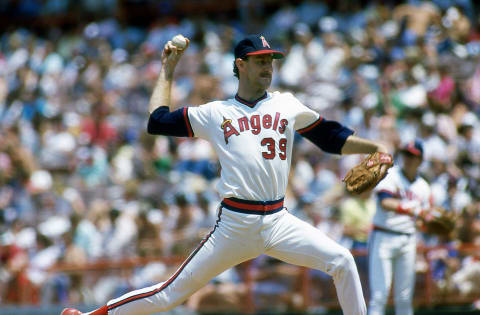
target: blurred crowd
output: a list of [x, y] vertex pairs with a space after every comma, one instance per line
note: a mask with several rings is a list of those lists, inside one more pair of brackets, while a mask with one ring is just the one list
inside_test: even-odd
[[[192, 41], [178, 68], [172, 93], [175, 106], [195, 106], [213, 100], [233, 97], [238, 80], [233, 76], [233, 46], [244, 34], [261, 32], [287, 52], [287, 57], [276, 64], [272, 90], [292, 91], [307, 106], [354, 129], [359, 136], [384, 142], [394, 154], [404, 141], [423, 139], [425, 156], [422, 173], [432, 186], [434, 203], [458, 214], [456, 234], [444, 239], [419, 233], [421, 246], [445, 245], [438, 249], [419, 253], [417, 269], [420, 273], [432, 268], [435, 284], [447, 296], [480, 296], [480, 250], [468, 250], [467, 245], [480, 245], [480, 22], [474, 0], [340, 2], [334, 5], [320, 1], [279, 1], [275, 11], [258, 1], [239, 1], [236, 18], [227, 22], [211, 20], [208, 16], [180, 19], [160, 17], [146, 28], [119, 23], [115, 18], [106, 18], [67, 29], [54, 28], [40, 34], [29, 28], [13, 28], [0, 33], [0, 303], [30, 303], [99, 304], [126, 291], [161, 281], [171, 274], [171, 266], [157, 262], [126, 272], [108, 273], [89, 277], [82, 273], [50, 272], [57, 265], [79, 266], [104, 260], [117, 261], [134, 257], [186, 256], [215, 224], [218, 202], [215, 187], [219, 174], [219, 164], [209, 143], [201, 139], [156, 137], [145, 134], [149, 98], [160, 69], [160, 54], [164, 43], [180, 32]], [[300, 136], [295, 144], [286, 203], [288, 209], [353, 250], [364, 250], [375, 205], [370, 194], [354, 197], [346, 194], [341, 180], [346, 171], [359, 161], [359, 156], [338, 157], [325, 154]], [[255, 288], [259, 294], [279, 294], [284, 307], [299, 305], [298, 296], [285, 296], [293, 282], [291, 270], [261, 256], [256, 262], [255, 279], [266, 280]], [[240, 281], [242, 271], [233, 269], [217, 278], [211, 285], [233, 285], [229, 302], [243, 303], [234, 294], [245, 294]], [[358, 259], [359, 267], [365, 278], [366, 262]], [[196, 307], [203, 304], [198, 296], [190, 302]], [[200, 297], [216, 291], [207, 286]], [[28, 5], [39, 1], [16, 1]]]

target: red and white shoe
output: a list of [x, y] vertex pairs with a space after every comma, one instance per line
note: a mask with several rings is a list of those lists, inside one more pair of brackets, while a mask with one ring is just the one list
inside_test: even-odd
[[71, 308], [65, 308], [60, 315], [81, 315], [84, 314], [79, 311], [79, 310]]

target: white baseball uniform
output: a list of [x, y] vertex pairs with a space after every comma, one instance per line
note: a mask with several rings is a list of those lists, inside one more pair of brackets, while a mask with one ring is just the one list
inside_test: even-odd
[[158, 108], [150, 117], [148, 129], [150, 133], [184, 136], [198, 136], [211, 142], [222, 166], [221, 177], [217, 188], [223, 200], [219, 207], [216, 225], [170, 279], [156, 285], [131, 292], [108, 302], [108, 313], [115, 315], [142, 315], [165, 311], [173, 308], [181, 303], [210, 280], [225, 270], [264, 253], [289, 263], [322, 270], [333, 277], [340, 303], [345, 314], [366, 314], [366, 307], [357, 270], [352, 256], [349, 251], [336, 243], [314, 227], [290, 214], [282, 204], [287, 185], [295, 130], [315, 142], [327, 152], [339, 153], [346, 139], [353, 132], [337, 123], [325, 120], [297, 100], [291, 93], [267, 93], [255, 102], [249, 103], [238, 97], [223, 101], [217, 101], [196, 107], [190, 107], [168, 113], [168, 107]]
[[377, 209], [373, 219], [373, 228], [369, 240], [369, 274], [370, 292], [369, 315], [384, 315], [393, 277], [394, 281], [394, 293], [395, 315], [402, 315], [413, 314], [412, 302], [415, 280], [415, 259], [416, 255], [415, 218], [406, 214], [384, 210], [380, 203], [383, 198], [390, 197], [416, 203], [425, 210], [431, 206], [431, 196], [429, 184], [418, 175], [412, 183], [404, 176], [400, 167], [396, 166], [389, 170], [388, 174], [377, 186], [375, 190], [377, 198]]

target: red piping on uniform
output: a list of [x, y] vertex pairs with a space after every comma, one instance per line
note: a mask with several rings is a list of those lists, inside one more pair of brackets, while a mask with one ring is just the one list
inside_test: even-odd
[[[142, 293], [142, 294], [132, 296], [124, 300], [122, 300], [114, 304], [108, 306], [108, 309], [111, 310], [115, 308], [133, 301], [154, 295], [161, 291], [169, 285], [177, 278], [180, 273], [195, 255], [196, 254], [198, 250], [193, 253], [194, 254], [188, 258], [181, 266], [174, 275], [167, 280], [161, 287], [151, 291]], [[200, 249], [207, 240], [211, 233], [210, 233], [207, 238], [202, 241], [197, 249]]]
[[136, 300], [151, 296], [156, 294], [164, 289], [172, 283], [184, 269], [186, 266], [193, 258], [199, 251], [208, 240], [215, 231], [220, 221], [220, 217], [222, 212], [220, 208], [215, 227], [213, 229], [200, 243], [191, 255], [187, 258], [173, 276], [168, 279], [161, 287], [151, 291], [132, 296], [123, 300], [119, 301], [116, 303], [108, 306], [108, 310], [111, 310], [120, 306]]
[[183, 113], [189, 137], [193, 137], [193, 133], [188, 116], [188, 108], [184, 106]]
[[319, 117], [319, 119], [310, 125], [304, 128], [297, 130], [298, 133], [301, 134], [309, 131], [318, 125], [323, 119], [323, 117]]

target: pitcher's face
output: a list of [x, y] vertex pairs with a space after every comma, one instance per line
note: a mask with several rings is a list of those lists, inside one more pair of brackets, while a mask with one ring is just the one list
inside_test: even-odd
[[248, 86], [258, 89], [268, 90], [272, 81], [273, 69], [273, 59], [271, 54], [262, 54], [260, 55], [254, 55], [248, 56], [247, 60], [242, 60], [243, 64], [244, 65], [240, 66], [239, 65], [240, 77], [248, 81]]

